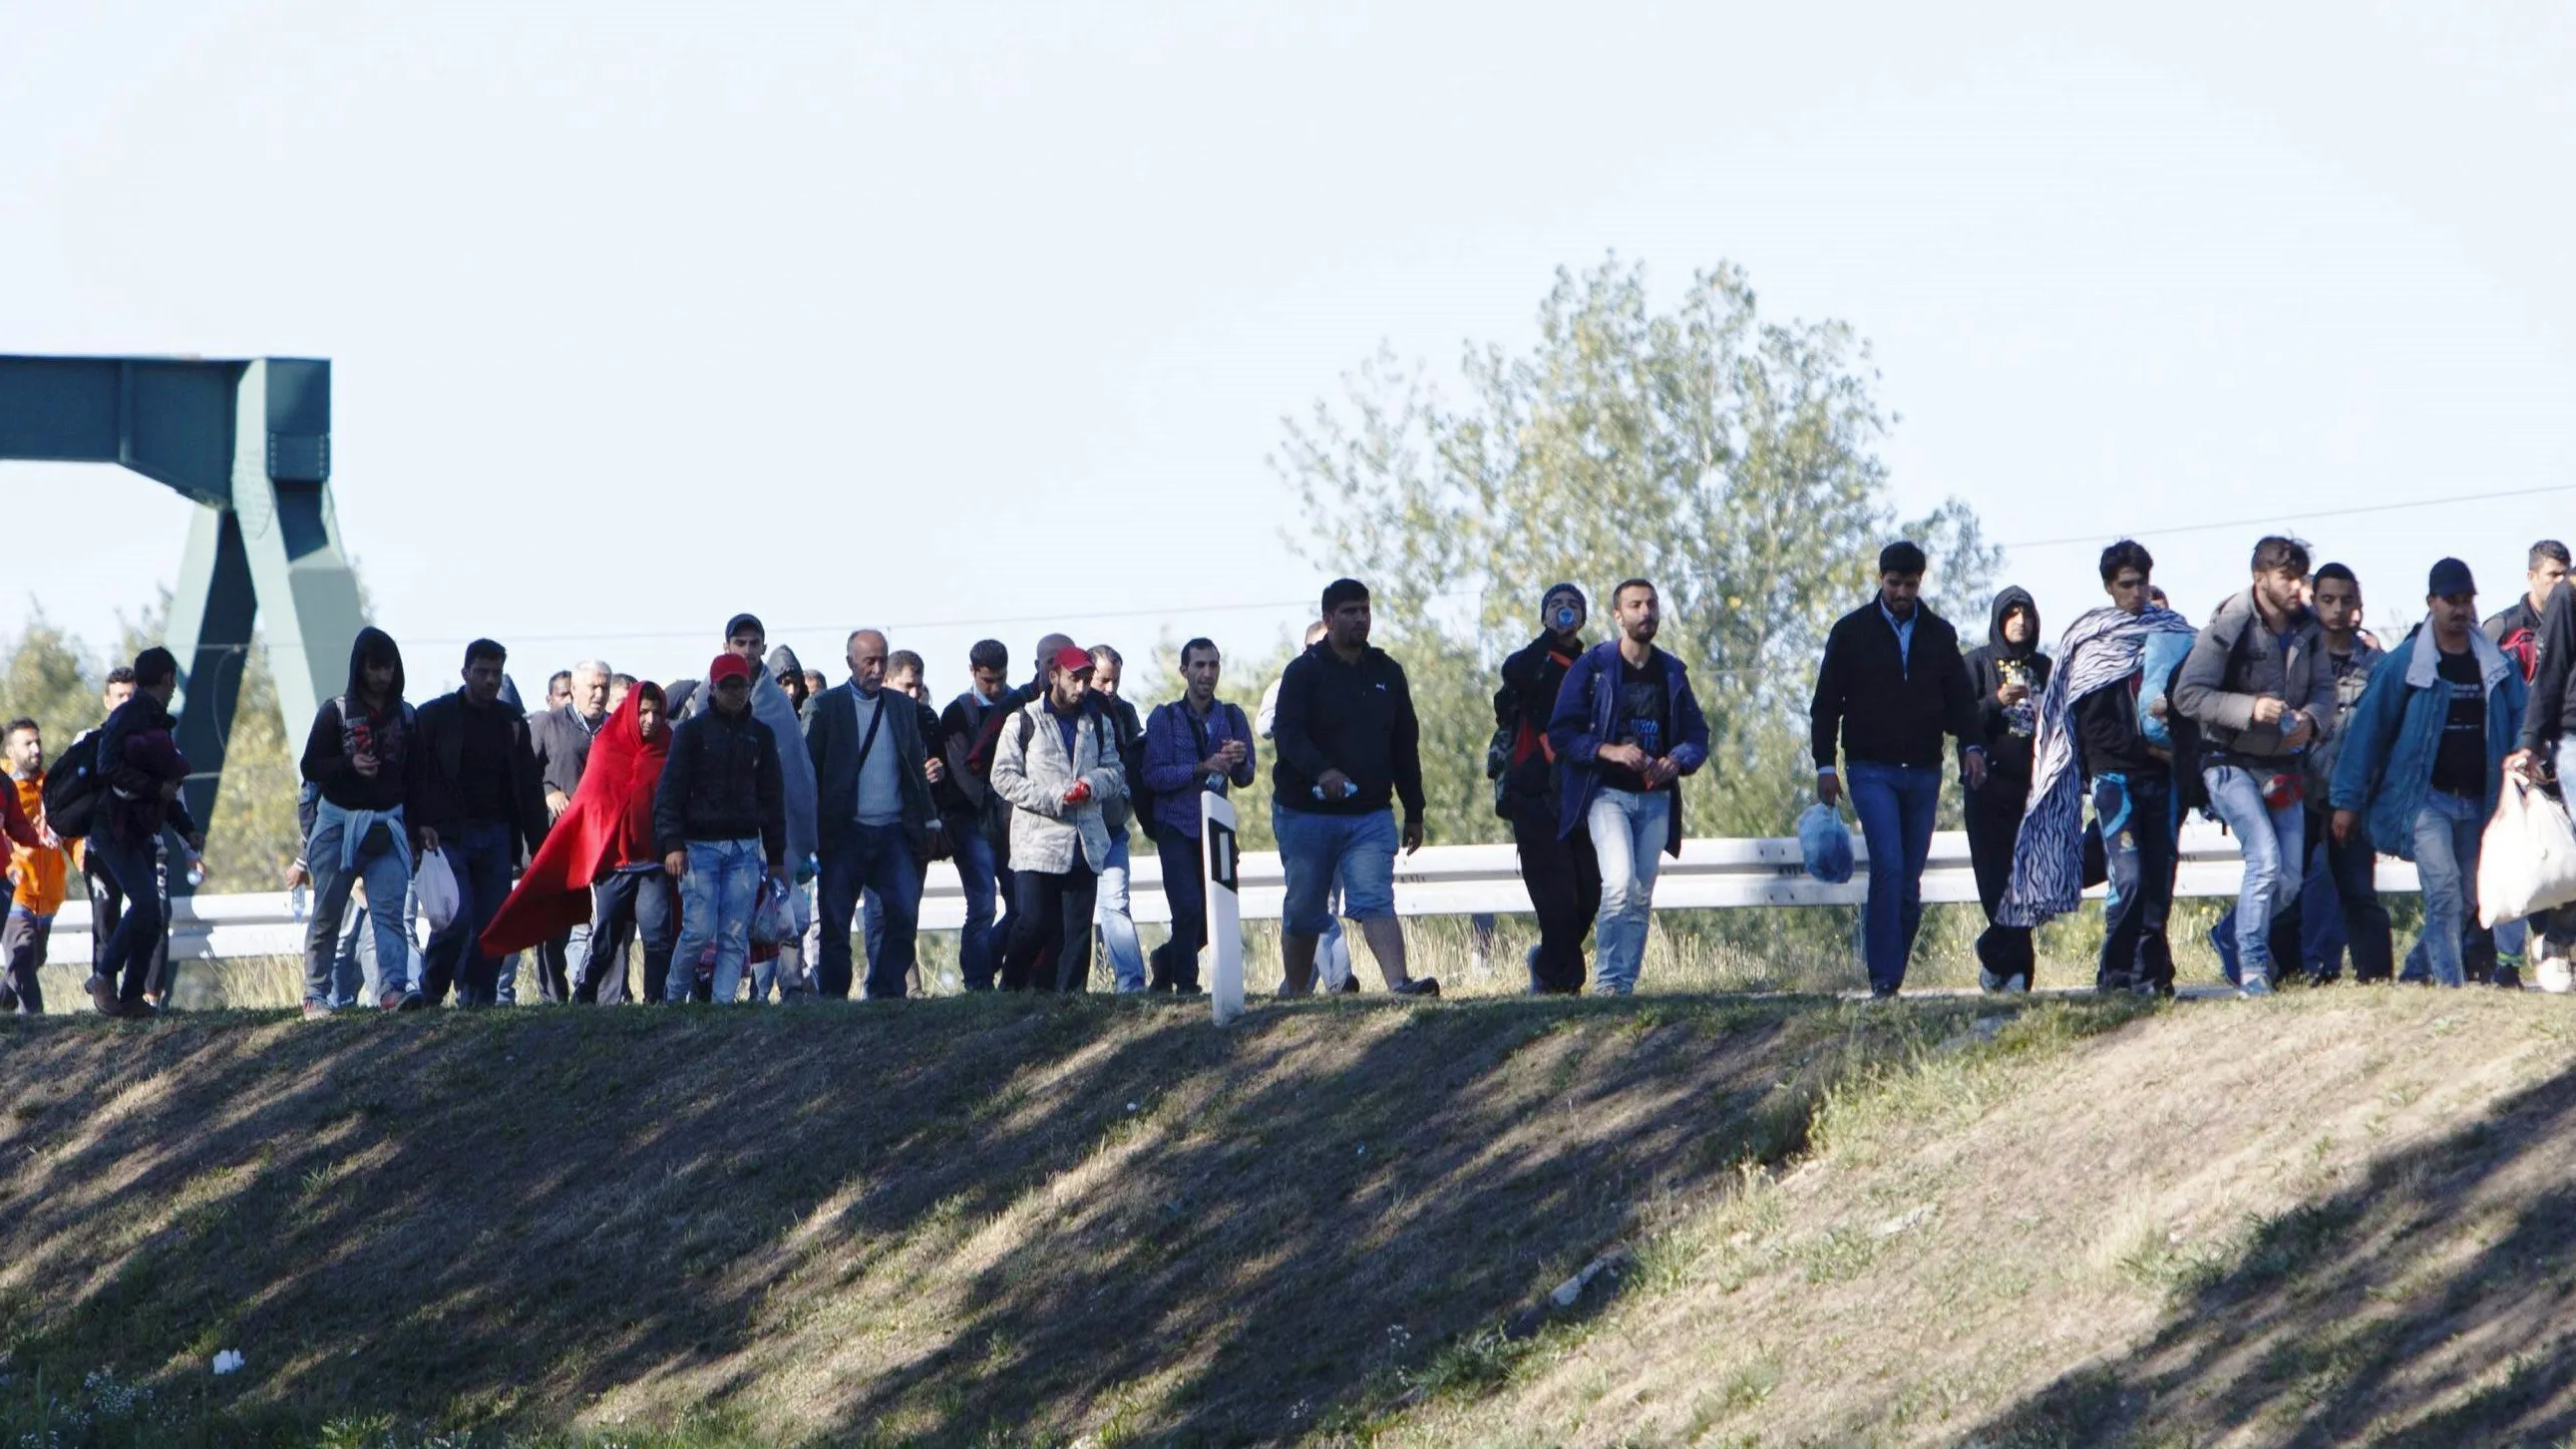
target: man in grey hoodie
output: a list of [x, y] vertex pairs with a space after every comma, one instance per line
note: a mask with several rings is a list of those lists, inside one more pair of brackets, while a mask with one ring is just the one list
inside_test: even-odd
[[2272, 535], [2259, 541], [2251, 558], [2251, 587], [2222, 604], [2196, 640], [2176, 679], [2173, 704], [2204, 731], [2203, 776], [2212, 807], [2240, 842], [2245, 867], [2235, 917], [2243, 995], [2270, 995], [2274, 963], [2271, 925], [2297, 906], [2305, 861], [2304, 754], [2330, 737], [2337, 715], [2336, 683], [2318, 621], [2304, 601], [2310, 560], [2303, 543]]

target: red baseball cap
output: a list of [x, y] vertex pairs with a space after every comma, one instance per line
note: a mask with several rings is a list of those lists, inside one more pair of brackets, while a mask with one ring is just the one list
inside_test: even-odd
[[717, 655], [709, 667], [708, 678], [710, 688], [731, 678], [749, 680], [754, 673], [749, 661], [739, 654], [727, 652]]
[[1058, 650], [1052, 661], [1052, 668], [1079, 673], [1092, 671], [1095, 667], [1095, 661], [1089, 652], [1076, 646], [1067, 646]]

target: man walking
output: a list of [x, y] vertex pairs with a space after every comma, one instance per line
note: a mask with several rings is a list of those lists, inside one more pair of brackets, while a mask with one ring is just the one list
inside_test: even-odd
[[1093, 662], [1090, 653], [1067, 643], [1048, 661], [1043, 695], [1017, 708], [999, 729], [990, 774], [992, 789], [1011, 806], [1010, 849], [1017, 892], [1013, 933], [1001, 963], [1004, 989], [1079, 992], [1089, 989], [1097, 877], [1113, 854], [1109, 813], [1126, 805], [1127, 788], [1110, 725], [1088, 698]]
[[2171, 994], [2174, 968], [2167, 931], [2180, 821], [2185, 804], [2169, 707], [2161, 695], [2194, 632], [2182, 617], [2153, 600], [2151, 553], [2133, 540], [2121, 540], [2103, 551], [2098, 570], [2110, 602], [2079, 617], [2062, 638], [2055, 668], [2038, 702], [2029, 802], [2018, 833], [2011, 879], [1997, 916], [1999, 924], [2026, 931], [2079, 907], [2083, 885], [2084, 807], [2088, 797], [2105, 854], [2108, 888], [2096, 986], [2099, 993]]
[[991, 714], [1008, 693], [1008, 650], [1001, 641], [986, 638], [969, 649], [970, 687], [951, 701], [941, 715], [944, 774], [938, 798], [966, 907], [959, 945], [960, 974], [966, 991], [992, 989], [1004, 934], [997, 923], [997, 907], [1005, 912], [1014, 892], [1002, 842], [988, 826], [988, 815], [1000, 815], [1002, 832], [1007, 832], [1007, 808], [993, 812], [988, 777], [969, 768], [969, 757]]
[[[1129, 905], [1132, 801], [1111, 823], [1111, 858], [1099, 878], [1096, 924], [1111, 967], [1115, 990], [1123, 995], [1143, 991], [1147, 985], [1143, 952]], [[1124, 659], [1112, 645], [1100, 644], [1088, 650], [1094, 662], [1090, 696], [1112, 728], [1122, 768], [1129, 773], [1131, 792], [1142, 766], [1144, 728], [1133, 705], [1119, 695]], [[1150, 833], [1153, 824], [1141, 822]]]
[[1186, 691], [1181, 699], [1158, 706], [1147, 720], [1142, 772], [1153, 798], [1158, 827], [1155, 834], [1165, 894], [1171, 910], [1172, 935], [1152, 956], [1149, 991], [1194, 994], [1200, 992], [1199, 959], [1207, 940], [1201, 794], [1225, 798], [1230, 788], [1246, 788], [1254, 782], [1256, 748], [1249, 722], [1240, 707], [1216, 700], [1222, 661], [1213, 641], [1196, 637], [1183, 645], [1178, 660]]
[[[2331, 926], [2338, 921], [2355, 982], [2388, 981], [2393, 967], [2392, 921], [2375, 888], [2376, 852], [2365, 815], [2358, 814], [2346, 830], [2329, 830], [2328, 806], [2347, 728], [2384, 653], [2359, 627], [2363, 608], [2362, 590], [2352, 570], [2339, 562], [2317, 568], [2310, 589], [2336, 697], [2335, 719], [2326, 739], [2309, 751], [2308, 808], [2302, 828], [2315, 837], [2309, 851], [2310, 871], [2322, 870], [2335, 898], [2335, 911], [2317, 929], [2302, 925], [2304, 953], [2321, 980], [2334, 976], [2341, 953], [2332, 949]], [[2511, 966], [2519, 968], [2522, 943], [2515, 932]]]
[[9, 788], [0, 805], [7, 807], [10, 897], [5, 927], [0, 927], [0, 962], [5, 962], [5, 974], [0, 974], [0, 1010], [32, 1015], [44, 1012], [40, 978], [53, 919], [66, 896], [69, 861], [62, 843], [44, 823], [45, 758], [41, 726], [31, 718], [20, 718], [7, 725], [5, 744]]
[[2259, 541], [2251, 558], [2252, 586], [2223, 603], [2196, 640], [2175, 683], [2173, 706], [2200, 725], [2207, 747], [2201, 768], [2212, 807], [2239, 840], [2245, 863], [2234, 928], [2243, 995], [2269, 995], [2277, 956], [2285, 949], [2295, 967], [2299, 950], [2296, 907], [2304, 869], [2304, 752], [2330, 736], [2336, 711], [2335, 684], [2316, 617], [2303, 601], [2309, 570], [2308, 550], [2298, 541], [2273, 535]]
[[103, 1014], [136, 1017], [151, 1013], [145, 1001], [147, 983], [167, 933], [167, 913], [159, 882], [158, 838], [166, 825], [178, 828], [191, 851], [202, 850], [202, 836], [180, 793], [190, 768], [172, 738], [177, 723], [167, 708], [177, 689], [177, 661], [168, 649], [156, 646], [139, 653], [133, 664], [134, 693], [100, 727], [94, 776], [106, 787], [84, 853], [124, 900], [124, 914], [94, 966], [89, 983], [93, 1006]]
[[[739, 1001], [749, 950], [749, 931], [766, 875], [783, 891], [786, 884], [786, 810], [778, 740], [770, 726], [753, 716], [750, 693], [757, 668], [751, 659], [729, 650], [712, 660], [707, 678], [708, 708], [675, 729], [654, 802], [654, 839], [668, 875], [681, 884], [681, 930], [665, 987], [665, 1001], [677, 1004], [689, 1001], [701, 957], [712, 955], [712, 998], [719, 1006]], [[844, 993], [848, 958], [847, 910], [839, 917]]]
[[397, 645], [384, 631], [366, 627], [353, 642], [346, 692], [319, 707], [303, 750], [299, 773], [315, 789], [313, 821], [307, 834], [305, 860], [315, 888], [305, 946], [304, 1015], [309, 1019], [331, 1014], [343, 927], [353, 890], [363, 881], [374, 942], [374, 976], [364, 998], [383, 1010], [420, 1005], [423, 997], [409, 979], [410, 941], [403, 913], [412, 873], [407, 810], [420, 785], [415, 714], [403, 701], [404, 671]]
[[1542, 598], [1540, 635], [1504, 661], [1494, 703], [1498, 731], [1508, 732], [1507, 754], [1499, 784], [1498, 810], [1511, 824], [1522, 877], [1538, 922], [1540, 938], [1528, 955], [1532, 994], [1572, 994], [1581, 991], [1586, 975], [1583, 943], [1601, 906], [1602, 881], [1589, 830], [1564, 831], [1555, 752], [1547, 731], [1565, 678], [1586, 647], [1582, 635], [1589, 604], [1581, 590], [1571, 582], [1553, 585]]
[[2332, 833], [2340, 843], [2359, 837], [2417, 864], [2424, 906], [2424, 924], [2417, 946], [2433, 984], [2454, 988], [2464, 984], [2463, 938], [2476, 915], [2475, 882], [2483, 828], [2495, 810], [2504, 764], [2521, 735], [2527, 688], [2519, 669], [2477, 626], [2474, 580], [2466, 563], [2447, 557], [2434, 565], [2428, 579], [2427, 618], [2372, 676], [2356, 708], [2332, 778]]
[[1685, 832], [1677, 780], [1696, 772], [1708, 756], [1708, 731], [1682, 661], [1653, 644], [1660, 622], [1660, 597], [1651, 581], [1630, 578], [1616, 586], [1611, 601], [1618, 637], [1587, 650], [1570, 669], [1550, 717], [1549, 740], [1558, 761], [1561, 836], [1587, 831], [1601, 878], [1597, 926], [1597, 989], [1616, 996], [1632, 994], [1640, 972], [1660, 854], [1679, 855]]
[[1356, 579], [1338, 579], [1322, 593], [1326, 637], [1290, 663], [1282, 677], [1274, 722], [1273, 825], [1286, 877], [1282, 946], [1284, 996], [1303, 996], [1313, 988], [1318, 939], [1333, 919], [1328, 903], [1332, 886], [1341, 885], [1343, 915], [1359, 922], [1391, 993], [1437, 997], [1437, 979], [1411, 977], [1393, 893], [1393, 864], [1399, 839], [1388, 809], [1399, 801], [1405, 816], [1400, 841], [1408, 854], [1423, 845], [1425, 800], [1418, 749], [1419, 729], [1403, 668], [1368, 641], [1372, 623], [1370, 592]]
[[[1927, 560], [1918, 545], [1900, 540], [1880, 552], [1878, 597], [1837, 621], [1829, 636], [1811, 702], [1812, 745], [1820, 802], [1835, 806], [1847, 786], [1868, 847], [1869, 885], [1864, 917], [1864, 951], [1874, 999], [1894, 998], [1902, 985], [1922, 914], [1920, 883], [1938, 810], [1944, 733], [1960, 741], [1962, 776], [1971, 791], [1984, 787], [1986, 770], [1976, 707], [1954, 628], [1919, 600]], [[1842, 780], [1835, 765], [1838, 740], [1850, 779]]]
[[548, 819], [528, 725], [522, 714], [503, 703], [501, 686], [508, 652], [494, 640], [478, 639], [466, 646], [461, 688], [419, 707], [414, 716], [413, 748], [420, 752], [420, 787], [412, 802], [418, 850], [444, 852], [460, 892], [458, 913], [424, 948], [425, 1003], [437, 1006], [453, 985], [460, 1006], [479, 1007], [499, 1004], [499, 961], [482, 953], [480, 939], [506, 896], [515, 863], [533, 854], [548, 830]]
[[1991, 601], [1989, 642], [1966, 656], [1972, 690], [1978, 701], [1979, 739], [1986, 752], [1987, 776], [1983, 787], [1963, 790], [1965, 826], [1980, 903], [1989, 925], [1976, 943], [1981, 985], [1988, 991], [2028, 991], [2034, 982], [2035, 958], [2030, 929], [2001, 924], [1996, 917], [2011, 876], [2014, 851], [2030, 791], [2039, 700], [2050, 676], [2052, 658], [2039, 650], [2040, 620], [2032, 595], [2019, 587], [2006, 587]]
[[[577, 792], [596, 735], [607, 719], [613, 669], [596, 659], [580, 662], [569, 673], [567, 702], [530, 718], [531, 745], [536, 756], [549, 822], [560, 820]], [[540, 998], [550, 1004], [572, 999], [572, 979], [581, 974], [591, 932], [590, 925], [582, 922], [563, 934], [537, 944]]]
[[922, 874], [918, 864], [940, 822], [924, 772], [928, 756], [914, 699], [883, 688], [889, 647], [881, 631], [861, 628], [848, 637], [845, 653], [851, 679], [811, 703], [804, 744], [817, 780], [819, 859], [817, 894], [821, 934], [816, 965], [817, 993], [837, 1000], [849, 997], [853, 979], [852, 924], [863, 891], [872, 891], [882, 906], [880, 948], [872, 952], [864, 990], [867, 999], [901, 999], [915, 958]]
[[2481, 632], [2517, 663], [2527, 683], [2534, 679], [2538, 666], [2542, 620], [2550, 593], [2569, 576], [2571, 555], [2567, 545], [2555, 539], [2542, 539], [2531, 544], [2527, 556], [2526, 588], [2512, 606], [2485, 620]]

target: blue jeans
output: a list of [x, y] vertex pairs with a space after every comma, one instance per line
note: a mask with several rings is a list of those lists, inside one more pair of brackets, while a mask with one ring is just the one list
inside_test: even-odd
[[1846, 762], [1845, 779], [1855, 814], [1861, 822], [1868, 858], [1868, 884], [1863, 927], [1864, 955], [1873, 991], [1890, 994], [1901, 987], [1922, 916], [1921, 885], [1939, 805], [1942, 772], [1939, 766], [1899, 765], [1854, 760]]
[[2462, 946], [2464, 928], [2474, 916], [2475, 880], [2485, 819], [2482, 802], [2438, 791], [2428, 791], [2413, 821], [2413, 850], [2422, 891], [2424, 922], [2416, 950], [2423, 955], [2433, 984], [2457, 988], [2465, 983]]
[[1095, 907], [1097, 928], [1110, 960], [1115, 991], [1124, 994], [1144, 991], [1147, 982], [1142, 946], [1129, 908], [1130, 844], [1126, 831], [1114, 832], [1109, 859], [1099, 874]]
[[2298, 905], [2304, 873], [2304, 807], [2297, 799], [2276, 808], [2263, 799], [2264, 781], [2243, 767], [2224, 765], [2207, 767], [2203, 775], [2212, 807], [2239, 841], [2245, 864], [2235, 915], [2234, 937], [2241, 976], [2248, 983], [2270, 981], [2275, 971], [2269, 935], [2272, 922]]
[[507, 895], [512, 864], [511, 828], [504, 824], [468, 824], [453, 836], [442, 836], [441, 844], [459, 891], [459, 912], [446, 928], [434, 934], [424, 950], [424, 993], [432, 1004], [442, 1000], [452, 981], [460, 1006], [497, 1004], [499, 962], [481, 953], [480, 938]]
[[1634, 792], [1604, 787], [1590, 804], [1586, 824], [1600, 874], [1601, 892], [1595, 927], [1595, 990], [1603, 994], [1628, 995], [1638, 980], [1652, 912], [1652, 895], [1669, 829], [1672, 794], [1668, 791]]
[[739, 1001], [749, 946], [748, 931], [766, 865], [759, 838], [686, 842], [687, 873], [681, 881], [682, 924], [665, 987], [666, 1002], [687, 1003], [700, 960], [713, 951], [713, 1001], [721, 1005]]
[[1342, 887], [1342, 914], [1353, 921], [1394, 917], [1393, 864], [1399, 841], [1392, 815], [1382, 810], [1359, 815], [1333, 815], [1285, 808], [1273, 802], [1272, 821], [1286, 882], [1283, 925], [1290, 934], [1321, 937], [1336, 923], [1329, 900], [1335, 883]]
[[847, 839], [818, 858], [817, 903], [821, 934], [814, 975], [817, 995], [846, 1000], [853, 984], [852, 926], [862, 892], [874, 892], [883, 908], [884, 946], [871, 953], [864, 991], [868, 999], [903, 998], [915, 959], [922, 874], [915, 864], [910, 842], [901, 826], [852, 824]]
[[999, 865], [997, 852], [977, 821], [966, 817], [951, 818], [947, 832], [956, 850], [953, 859], [965, 900], [965, 918], [958, 951], [963, 988], [970, 991], [991, 990], [994, 984], [1007, 934], [997, 922], [997, 901], [1006, 911], [1013, 896], [1012, 871]]
[[[373, 929], [375, 970], [366, 985], [366, 1004], [375, 1005], [387, 990], [406, 994], [414, 988], [408, 979], [410, 944], [404, 921], [404, 905], [411, 875], [408, 843], [395, 838], [374, 855], [346, 864], [345, 819], [328, 808], [319, 815], [307, 846], [307, 863], [315, 885], [306, 944], [305, 1001], [349, 1005], [338, 988], [342, 957], [355, 965], [355, 935], [343, 945], [343, 925], [356, 884], [363, 881], [367, 896], [365, 914]], [[384, 824], [389, 835], [399, 835], [404, 828], [398, 815]], [[355, 998], [354, 983], [346, 995]]]

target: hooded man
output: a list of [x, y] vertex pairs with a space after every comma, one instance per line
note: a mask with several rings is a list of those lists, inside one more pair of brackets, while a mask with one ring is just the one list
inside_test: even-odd
[[125, 913], [93, 968], [89, 984], [94, 1007], [103, 1014], [136, 1017], [150, 1014], [144, 999], [158, 949], [167, 937], [167, 910], [158, 884], [159, 838], [165, 826], [176, 826], [191, 851], [202, 851], [203, 837], [180, 794], [191, 767], [174, 743], [176, 721], [167, 708], [177, 689], [177, 660], [168, 649], [156, 646], [139, 653], [132, 667], [135, 692], [101, 725], [96, 753], [96, 775], [108, 788], [86, 846], [85, 857], [100, 867], [125, 898]]
[[1980, 903], [1989, 925], [1976, 944], [1982, 986], [1989, 991], [2027, 991], [2033, 983], [2035, 960], [2030, 928], [2001, 925], [1996, 918], [2011, 878], [2013, 854], [2031, 786], [2039, 700], [2051, 675], [2052, 659], [2038, 649], [2041, 623], [2034, 599], [2015, 585], [1999, 591], [1991, 603], [1988, 643], [1965, 656], [1972, 688], [1977, 700], [1988, 771], [1983, 787], [1963, 787], [1965, 823]]
[[640, 681], [596, 733], [583, 777], [569, 805], [481, 939], [485, 955], [502, 956], [587, 922], [595, 949], [584, 957], [569, 994], [571, 1001], [614, 1005], [629, 997], [625, 947], [641, 928], [647, 985], [656, 990], [665, 982], [673, 946], [675, 907], [669, 879], [655, 849], [652, 813], [672, 734], [662, 717], [663, 694], [655, 684]]
[[1494, 706], [1498, 737], [1504, 742], [1496, 810], [1511, 822], [1522, 875], [1541, 933], [1529, 954], [1530, 990], [1535, 994], [1572, 994], [1581, 990], [1586, 974], [1584, 942], [1601, 903], [1601, 876], [1589, 831], [1562, 832], [1555, 751], [1548, 738], [1548, 725], [1566, 675], [1587, 647], [1582, 635], [1589, 604], [1578, 586], [1570, 582], [1552, 585], [1541, 599], [1539, 636], [1504, 660]]
[[2518, 665], [2478, 628], [2472, 572], [2460, 559], [2444, 558], [2429, 573], [2426, 620], [2373, 673], [2350, 719], [2351, 735], [2342, 742], [2331, 783], [2332, 832], [2337, 841], [2351, 841], [2364, 813], [2368, 814], [2367, 842], [2417, 864], [2424, 905], [2424, 924], [2417, 946], [2434, 985], [2457, 988], [2464, 983], [2462, 937], [2476, 917], [2475, 885], [2483, 828], [2496, 809], [2505, 763], [2519, 740], [2528, 693]]
[[799, 658], [789, 646], [782, 644], [769, 651], [764, 664], [767, 673], [788, 697], [801, 717], [810, 697], [806, 673]]
[[304, 1013], [309, 1019], [330, 1014], [340, 933], [354, 886], [363, 880], [374, 939], [374, 975], [363, 999], [385, 1010], [422, 1004], [418, 985], [409, 979], [411, 945], [403, 914], [412, 872], [408, 807], [418, 786], [420, 766], [414, 711], [403, 701], [405, 677], [399, 649], [389, 634], [373, 627], [362, 629], [353, 643], [346, 691], [318, 709], [301, 758], [300, 775], [315, 788], [314, 815], [304, 854], [316, 890], [307, 932]]

